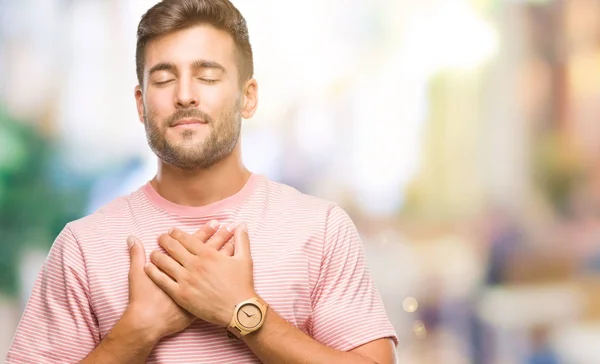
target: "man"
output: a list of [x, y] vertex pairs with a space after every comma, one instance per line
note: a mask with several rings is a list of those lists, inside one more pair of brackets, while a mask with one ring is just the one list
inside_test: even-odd
[[160, 160], [157, 176], [131, 195], [119, 198], [90, 216], [68, 224], [55, 241], [34, 288], [6, 361], [10, 363], [258, 363], [393, 363], [396, 338], [369, 273], [358, 234], [348, 215], [335, 204], [317, 199], [249, 172], [242, 164], [239, 144], [241, 118], [251, 118], [257, 106], [257, 83], [253, 76], [252, 54], [245, 20], [229, 0], [166, 0], [155, 5], [142, 17], [138, 30], [136, 61], [139, 86], [134, 90], [139, 116], [145, 127], [149, 144]]

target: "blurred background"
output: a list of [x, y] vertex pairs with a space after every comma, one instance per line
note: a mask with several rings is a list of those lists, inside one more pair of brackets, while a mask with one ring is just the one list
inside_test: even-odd
[[[361, 233], [373, 274], [400, 339], [398, 350], [401, 363], [516, 363], [539, 364], [600, 362], [600, 103], [600, 0], [306, 0], [302, 1], [233, 0], [248, 21], [260, 90], [260, 107], [255, 117], [243, 123], [245, 161], [250, 169], [314, 195], [334, 200], [350, 213]], [[90, 213], [117, 196], [131, 192], [153, 177], [156, 164], [136, 114], [133, 92], [136, 83], [134, 62], [135, 30], [140, 17], [156, 0], [0, 0], [0, 358], [5, 356], [31, 288], [53, 240], [67, 222]]]

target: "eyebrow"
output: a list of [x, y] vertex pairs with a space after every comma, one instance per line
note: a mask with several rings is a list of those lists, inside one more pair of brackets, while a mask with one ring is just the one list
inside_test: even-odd
[[[201, 60], [197, 60], [192, 63], [192, 68], [197, 69], [215, 69], [220, 71], [226, 73], [225, 69], [222, 65], [218, 63], [213, 61]], [[176, 74], [177, 72], [177, 67], [174, 63], [166, 62], [159, 62], [150, 68], [149, 75], [153, 74], [154, 72], [163, 71], [169, 71]]]
[[192, 68], [197, 69], [203, 68], [208, 69], [216, 69], [221, 71], [224, 73], [226, 72], [225, 67], [218, 63], [213, 61], [202, 60], [198, 60], [192, 63]]

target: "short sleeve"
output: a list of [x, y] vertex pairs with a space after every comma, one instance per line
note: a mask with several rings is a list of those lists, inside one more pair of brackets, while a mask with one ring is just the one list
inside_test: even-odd
[[329, 213], [324, 240], [323, 255], [319, 276], [312, 295], [312, 314], [309, 331], [314, 339], [325, 345], [341, 351], [348, 351], [374, 340], [384, 338], [392, 338], [397, 346], [397, 335], [386, 314], [380, 295], [375, 286], [366, 262], [364, 248], [358, 233], [350, 217], [336, 205]]
[[29, 363], [43, 364], [50, 363], [76, 363], [86, 357], [99, 343], [99, 332], [97, 322], [90, 307], [89, 289], [84, 261], [80, 248], [68, 225], [57, 237], [37, 278], [6, 359], [6, 363], [24, 364]]

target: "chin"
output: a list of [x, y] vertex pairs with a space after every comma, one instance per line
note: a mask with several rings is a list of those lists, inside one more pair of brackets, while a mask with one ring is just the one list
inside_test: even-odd
[[192, 132], [186, 131], [175, 135], [167, 136], [166, 140], [170, 146], [176, 149], [181, 149], [183, 150], [188, 149], [192, 149], [201, 148], [206, 141], [209, 137], [209, 135], [204, 133]]

